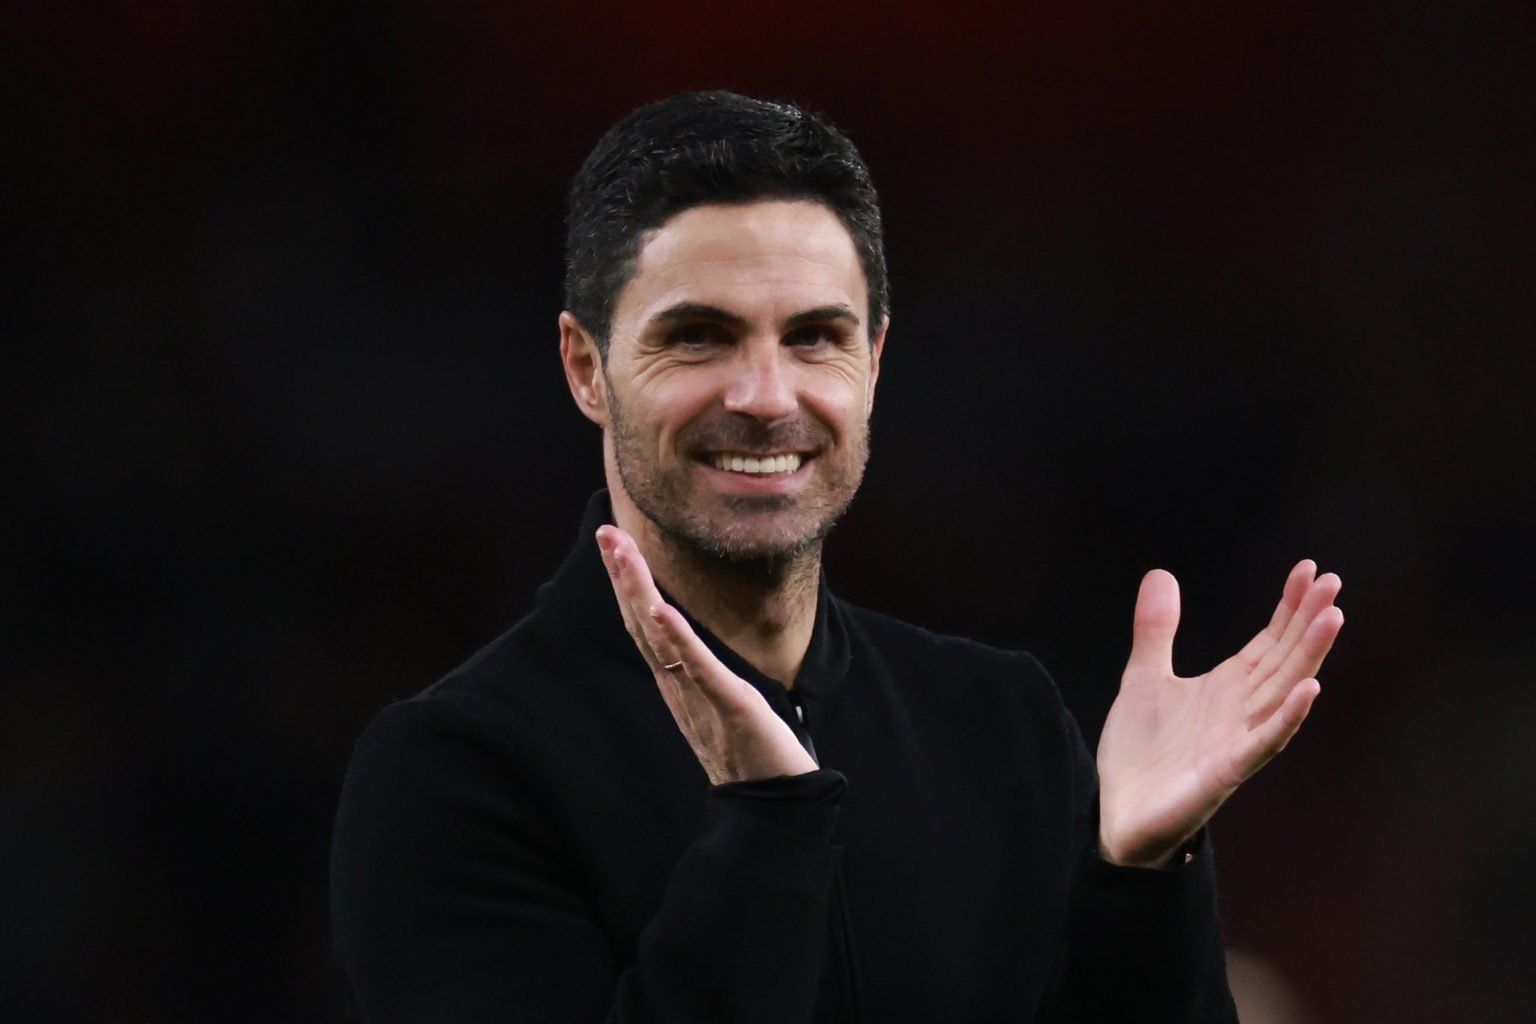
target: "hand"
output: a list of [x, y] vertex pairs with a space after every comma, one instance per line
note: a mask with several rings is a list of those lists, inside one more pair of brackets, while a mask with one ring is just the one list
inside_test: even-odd
[[634, 540], [622, 529], [605, 525], [597, 530], [597, 539], [626, 627], [655, 678], [663, 698], [704, 769], [711, 785], [804, 774], [818, 767], [791, 730], [755, 688], [725, 667], [696, 635], [682, 615], [664, 601]]
[[1315, 676], [1343, 624], [1343, 613], [1333, 604], [1342, 582], [1332, 573], [1314, 579], [1316, 565], [1304, 560], [1291, 571], [1270, 624], [1239, 652], [1202, 676], [1179, 679], [1172, 672], [1172, 647], [1180, 610], [1178, 585], [1172, 574], [1156, 569], [1143, 578], [1135, 610], [1133, 646], [1118, 695], [1107, 716], [1096, 756], [1100, 781], [1100, 854], [1113, 864], [1150, 867], [1163, 866], [1180, 845], [1200, 830], [1235, 789], [1284, 748], [1306, 717], [1321, 688]]

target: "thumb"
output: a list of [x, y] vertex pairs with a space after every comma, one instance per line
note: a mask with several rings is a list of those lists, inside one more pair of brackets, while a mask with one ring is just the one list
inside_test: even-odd
[[1141, 583], [1134, 612], [1132, 648], [1126, 672], [1136, 671], [1165, 676], [1172, 674], [1172, 647], [1180, 616], [1180, 595], [1178, 583], [1172, 574], [1159, 568], [1146, 573]]

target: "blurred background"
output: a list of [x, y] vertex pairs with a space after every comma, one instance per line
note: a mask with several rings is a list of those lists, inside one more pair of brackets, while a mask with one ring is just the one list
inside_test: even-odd
[[634, 106], [684, 88], [723, 87], [802, 102], [845, 128], [863, 148], [885, 200], [894, 307], [866, 489], [829, 544], [828, 573], [843, 596], [929, 626], [1039, 653], [1093, 737], [1117, 683], [1140, 573], [1163, 565], [1184, 584], [1180, 671], [1209, 668], [1265, 623], [1288, 567], [1305, 555], [1344, 575], [1347, 624], [1304, 732], [1217, 820], [1225, 919], [1237, 979], [1256, 1021], [1525, 1021], [1536, 1010], [1536, 429], [1530, 408], [1536, 255], [1536, 63], [1527, 4], [1123, 3], [666, 5], [251, 2], [193, 5], [143, 0], [80, 11], [38, 4], [7, 16], [6, 238], [14, 245], [1, 419], [9, 445], [0, 734], [0, 1018], [10, 1021], [331, 1021], [343, 1014], [328, 941], [326, 859], [332, 812], [353, 737], [383, 703], [419, 691], [514, 621], [570, 545], [585, 497], [601, 483], [597, 432], [572, 407], [556, 358], [565, 185], [600, 132]]

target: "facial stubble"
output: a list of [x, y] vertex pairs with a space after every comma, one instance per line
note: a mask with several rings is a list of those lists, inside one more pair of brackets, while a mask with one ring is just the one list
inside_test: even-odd
[[[832, 432], [822, 423], [804, 415], [792, 421], [771, 424], [723, 411], [688, 424], [677, 437], [678, 463], [666, 469], [660, 465], [653, 442], [635, 429], [616, 396], [610, 379], [606, 390], [615, 460], [621, 483], [639, 511], [656, 526], [664, 542], [737, 573], [782, 578], [819, 568], [819, 555], [826, 536], [848, 508], [860, 484], [870, 449], [867, 419], [848, 437], [842, 465], [833, 465]], [[689, 480], [697, 480], [692, 456], [706, 451], [815, 450], [818, 471], [826, 475], [819, 486], [794, 495], [694, 495]], [[766, 537], [754, 529], [755, 521], [788, 512], [791, 516]]]

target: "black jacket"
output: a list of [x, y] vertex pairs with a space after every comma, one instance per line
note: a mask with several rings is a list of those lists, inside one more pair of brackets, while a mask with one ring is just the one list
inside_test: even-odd
[[368, 1022], [763, 1022], [1235, 1021], [1225, 980], [1209, 851], [1164, 872], [1110, 867], [1095, 857], [1097, 815], [1094, 764], [1049, 678], [1034, 658], [932, 633], [843, 603], [822, 585], [813, 639], [793, 691], [805, 718], [801, 727], [790, 696], [695, 624], [714, 651], [813, 743], [822, 770], [793, 778], [710, 787], [624, 628], [592, 534], [610, 515], [605, 493], [594, 496], [574, 549], [529, 616], [431, 689], [381, 711], [358, 741], [341, 799], [332, 851], [334, 942], [358, 1017]]

